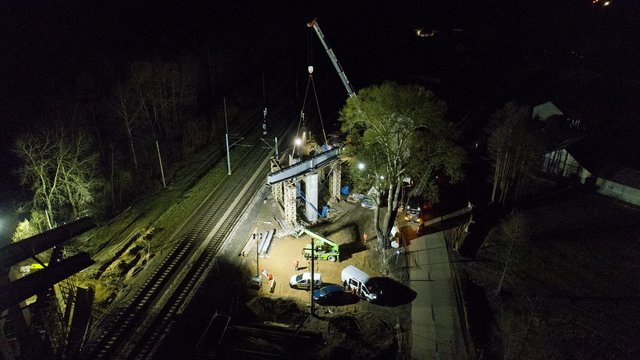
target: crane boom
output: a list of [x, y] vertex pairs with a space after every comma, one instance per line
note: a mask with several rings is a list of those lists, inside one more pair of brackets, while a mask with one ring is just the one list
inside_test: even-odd
[[315, 247], [314, 255], [314, 259], [318, 259], [327, 260], [332, 262], [340, 260], [340, 245], [330, 240], [325, 238], [320, 235], [309, 230], [304, 227], [300, 234], [303, 232], [311, 236], [311, 237], [317, 241], [312, 240], [312, 244], [311, 244], [303, 249], [302, 254], [307, 260], [312, 257], [311, 247]]
[[330, 47], [325, 38], [316, 19], [315, 19], [310, 22], [306, 25], [314, 29], [321, 42], [334, 66], [340, 78], [348, 93], [349, 97], [353, 97], [356, 96], [354, 89], [348, 79], [334, 52]]

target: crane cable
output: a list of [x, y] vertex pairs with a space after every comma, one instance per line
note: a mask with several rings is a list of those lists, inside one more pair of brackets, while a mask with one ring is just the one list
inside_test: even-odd
[[319, 104], [319, 101], [315, 85], [312, 74], [309, 74], [309, 76], [307, 84], [304, 98], [301, 111], [300, 112], [301, 115], [296, 135], [299, 136], [300, 127], [302, 122], [304, 118], [304, 110], [306, 103], [309, 88], [309, 84], [312, 84], [313, 91], [315, 100], [316, 100], [316, 105], [321, 124], [323, 136], [326, 145], [328, 142], [323, 122], [321, 111]]
[[318, 113], [319, 118], [321, 123], [322, 131], [324, 139], [324, 143], [328, 145], [328, 142], [324, 126], [320, 108], [319, 103], [319, 102], [315, 86], [312, 75], [310, 73], [311, 84], [312, 82], [314, 94], [316, 102]]
[[[312, 80], [311, 79], [311, 73], [308, 81], [305, 92], [305, 94], [300, 112], [300, 117], [296, 133], [296, 138], [300, 138], [300, 131], [301, 125], [304, 120], [304, 110], [308, 93], [309, 85]], [[295, 145], [292, 151], [292, 155], [294, 154], [295, 150]]]
[[[319, 103], [319, 101], [312, 73], [310, 71], [304, 97], [300, 114], [300, 118], [297, 129], [296, 136], [299, 137], [301, 124], [304, 120], [304, 111], [308, 94], [309, 84], [311, 83], [313, 87], [314, 97], [316, 101], [316, 107], [318, 111], [318, 115], [320, 119], [323, 136], [325, 145], [329, 143], [327, 138]], [[313, 42], [311, 41], [312, 35], [309, 31], [307, 39], [307, 62], [312, 69], [313, 59]]]

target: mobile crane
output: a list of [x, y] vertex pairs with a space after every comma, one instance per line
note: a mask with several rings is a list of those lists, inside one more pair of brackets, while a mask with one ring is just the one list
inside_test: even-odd
[[[339, 249], [339, 245], [334, 242], [319, 235], [307, 229], [303, 229], [300, 233], [305, 233], [311, 236], [315, 240], [313, 245], [314, 249], [314, 259], [319, 259], [334, 262], [338, 261], [340, 253]], [[306, 260], [311, 259], [311, 250], [312, 244], [309, 244], [303, 249], [302, 254]]]
[[348, 79], [334, 52], [330, 47], [323, 34], [316, 18], [307, 24], [307, 26], [314, 29], [319, 39], [328, 55], [336, 70], [341, 80], [347, 91], [349, 97], [355, 97], [356, 95], [355, 91]]

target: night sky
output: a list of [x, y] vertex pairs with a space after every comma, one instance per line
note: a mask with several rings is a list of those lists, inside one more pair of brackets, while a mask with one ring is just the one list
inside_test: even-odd
[[[586, 96], [597, 96], [615, 109], [614, 116], [633, 132], [637, 130], [640, 69], [640, 8], [631, 1], [613, 1], [607, 9], [588, 0], [542, 1], [352, 1], [255, 1], [135, 1], [83, 1], [79, 0], [51, 1], [0, 1], [0, 186], [0, 217], [5, 216], [11, 202], [29, 195], [19, 190], [17, 177], [12, 174], [17, 164], [10, 151], [15, 134], [47, 119], [47, 111], [73, 91], [74, 79], [83, 72], [90, 73], [105, 86], [111, 83], [103, 69], [123, 69], [132, 61], [152, 56], [171, 57], [194, 48], [194, 44], [212, 38], [246, 48], [247, 56], [251, 56], [253, 48], [278, 43], [287, 53], [268, 61], [290, 61], [304, 79], [307, 61], [329, 75], [315, 79], [324, 86], [327, 107], [339, 107], [346, 95], [322, 48], [304, 24], [316, 17], [356, 90], [383, 80], [420, 81], [446, 99], [454, 121], [484, 104], [503, 104], [510, 99], [505, 89], [540, 102], [567, 92], [566, 87], [561, 92], [555, 81], [522, 84], [522, 77], [513, 76], [534, 68], [579, 68], [602, 74], [608, 81], [605, 90], [586, 91]], [[435, 33], [433, 38], [417, 38], [414, 31], [417, 27]], [[327, 108], [327, 117], [335, 116], [338, 108]], [[441, 83], [428, 82], [425, 78], [441, 78]], [[621, 142], [634, 144], [637, 138], [631, 137]], [[536, 75], [525, 80], [530, 81], [543, 78]]]

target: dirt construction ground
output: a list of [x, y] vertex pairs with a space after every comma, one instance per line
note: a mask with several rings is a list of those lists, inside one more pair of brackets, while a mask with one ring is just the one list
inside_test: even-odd
[[[252, 227], [244, 247], [238, 259], [249, 273], [255, 275], [258, 267], [263, 283], [260, 290], [255, 291], [253, 300], [247, 304], [262, 321], [285, 322], [292, 317], [279, 313], [278, 308], [290, 303], [297, 304], [297, 309], [290, 307], [288, 311], [307, 315], [310, 303], [310, 291], [290, 288], [289, 281], [292, 275], [310, 271], [311, 262], [302, 256], [302, 251], [311, 241], [311, 236], [304, 234], [298, 237], [294, 234], [283, 236], [288, 231], [280, 227], [276, 218], [281, 219], [283, 215], [270, 198], [261, 205], [260, 214], [252, 219]], [[370, 358], [385, 357], [397, 350], [399, 337], [396, 328], [410, 329], [410, 303], [387, 305], [373, 304], [357, 299], [353, 302], [338, 306], [315, 306], [316, 317], [308, 317], [303, 329], [321, 331], [327, 341], [321, 350], [332, 355], [317, 355], [310, 358], [331, 358], [339, 353], [349, 358]], [[329, 218], [307, 228], [340, 245], [340, 260], [336, 262], [315, 260], [314, 271], [321, 274], [323, 285], [341, 284], [341, 270], [351, 264], [373, 277], [381, 277], [379, 259], [372, 224], [373, 210], [363, 208], [359, 204], [343, 201], [332, 205]], [[275, 229], [275, 235], [267, 255], [259, 258], [256, 268], [256, 244], [251, 234]], [[345, 329], [335, 330], [335, 321], [353, 323]], [[270, 286], [266, 273], [271, 274], [274, 284]], [[351, 352], [357, 348], [367, 348], [363, 351]], [[298, 272], [294, 269], [298, 260]], [[408, 224], [405, 230], [412, 231]], [[353, 326], [358, 329], [355, 336]], [[346, 348], [351, 350], [335, 350]]]
[[[356, 298], [341, 304], [328, 306], [316, 305], [314, 315], [310, 316], [310, 291], [291, 289], [288, 282], [292, 275], [310, 270], [310, 264], [301, 254], [302, 250], [311, 240], [310, 235], [292, 236], [295, 232], [281, 228], [279, 219], [283, 219], [281, 212], [266, 192], [258, 201], [257, 207], [250, 206], [225, 245], [213, 270], [201, 286], [190, 305], [180, 317], [156, 355], [157, 359], [194, 358], [203, 358], [214, 355], [220, 358], [235, 358], [260, 359], [270, 357], [305, 359], [391, 359], [400, 354], [409, 354], [411, 321], [411, 301], [416, 295], [407, 286], [393, 279], [395, 262], [391, 262], [391, 273], [382, 277], [379, 263], [380, 253], [376, 250], [376, 240], [371, 230], [373, 211], [343, 200], [332, 205], [328, 219], [307, 228], [341, 245], [339, 262], [316, 260], [315, 271], [322, 273], [323, 284], [341, 284], [341, 269], [353, 264], [373, 278], [387, 279], [401, 297], [393, 296], [394, 302], [374, 304]], [[218, 336], [209, 339], [207, 324], [215, 314], [230, 314], [233, 330], [228, 330], [222, 339]], [[256, 244], [251, 234], [275, 229], [275, 235], [267, 256], [259, 258], [256, 266]], [[248, 277], [255, 276], [258, 270], [270, 273], [275, 283], [272, 291], [267, 277], [261, 274], [262, 284], [261, 290], [251, 290], [245, 284]], [[281, 340], [264, 337], [268, 333], [274, 336], [275, 328], [296, 332], [296, 336], [286, 335]], [[301, 331], [320, 335], [321, 341], [301, 342], [302, 335]], [[294, 270], [294, 261], [299, 261], [299, 271]], [[368, 233], [369, 241], [363, 242], [363, 233]], [[397, 262], [398, 268], [403, 268], [404, 264]], [[208, 343], [212, 348], [203, 349]]]
[[[279, 230], [275, 225], [275, 235], [267, 255], [258, 259], [258, 266], [262, 274], [270, 273], [275, 283], [272, 290], [269, 285], [267, 277], [262, 275], [263, 285], [258, 295], [291, 298], [306, 305], [310, 300], [309, 291], [294, 289], [289, 286], [289, 280], [292, 275], [311, 271], [311, 261], [304, 259], [301, 253], [303, 248], [308, 247], [312, 240], [310, 236], [305, 234], [298, 237], [292, 236], [282, 236], [278, 234]], [[333, 262], [321, 260], [316, 260], [314, 266], [314, 272], [320, 273], [324, 285], [333, 284], [341, 284], [341, 270], [349, 265], [353, 265], [363, 270], [373, 277], [378, 273], [372, 267], [368, 258], [372, 255], [368, 250], [369, 245], [374, 245], [374, 242], [364, 243], [361, 231], [356, 220], [367, 220], [366, 217], [372, 215], [372, 210], [358, 209], [356, 204], [343, 203], [339, 206], [341, 211], [351, 214], [360, 213], [362, 219], [349, 218], [356, 223], [345, 224], [345, 227], [337, 228], [335, 223], [324, 226], [320, 225], [310, 229], [342, 246], [341, 261]], [[255, 244], [251, 238], [245, 248], [243, 262], [246, 268], [256, 270]], [[269, 225], [264, 223], [265, 227], [259, 227], [258, 232], [269, 229]], [[356, 251], [346, 253], [344, 249], [352, 249]], [[298, 264], [298, 271], [294, 270], [296, 260]]]
[[[308, 247], [312, 240], [311, 236], [282, 228], [277, 220], [284, 217], [272, 199], [268, 198], [261, 206], [259, 213], [251, 220], [251, 229], [246, 236], [245, 245], [241, 252], [240, 260], [244, 269], [248, 269], [249, 273], [256, 275], [257, 269], [262, 275], [263, 285], [256, 295], [291, 299], [308, 306], [310, 299], [309, 291], [291, 288], [288, 283], [292, 275], [311, 271], [311, 262], [302, 256], [302, 249]], [[361, 207], [359, 203], [343, 201], [332, 204], [328, 219], [321, 219], [316, 225], [307, 225], [308, 229], [340, 245], [340, 261], [315, 260], [314, 271], [321, 274], [323, 285], [336, 284], [341, 286], [341, 272], [345, 267], [352, 265], [364, 271], [371, 277], [385, 276], [380, 272], [380, 255], [375, 249], [377, 245], [372, 223], [373, 210]], [[267, 254], [258, 258], [258, 264], [256, 267], [256, 242], [252, 237], [252, 233], [264, 233], [274, 229], [274, 237]], [[401, 222], [400, 227], [405, 237], [415, 237], [415, 225]], [[271, 289], [266, 273], [270, 273], [275, 283]], [[294, 270], [296, 260], [298, 264], [298, 271]]]

